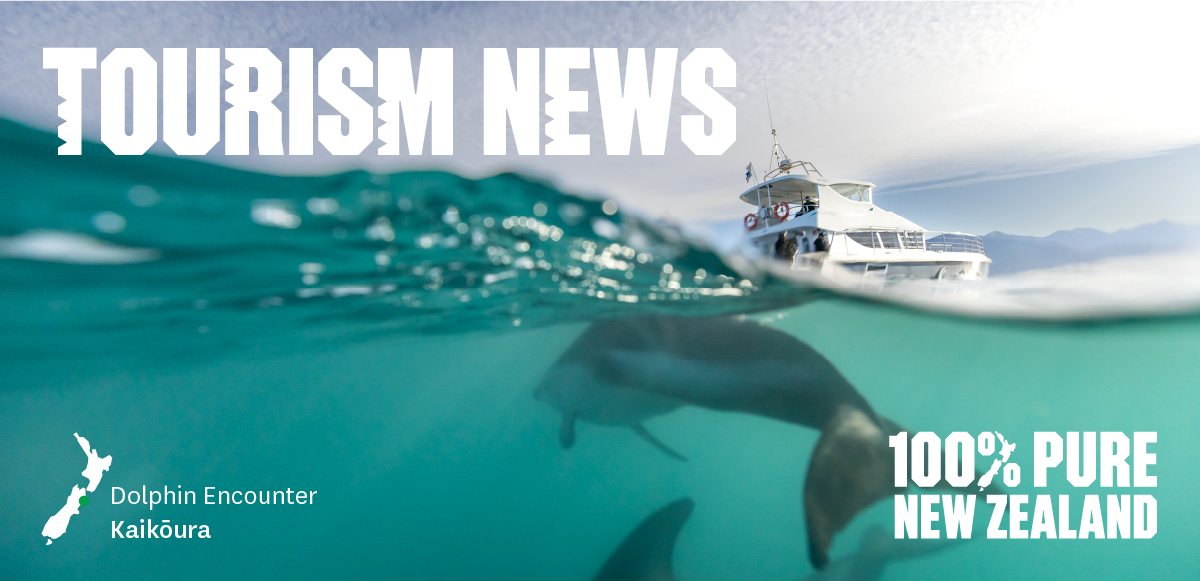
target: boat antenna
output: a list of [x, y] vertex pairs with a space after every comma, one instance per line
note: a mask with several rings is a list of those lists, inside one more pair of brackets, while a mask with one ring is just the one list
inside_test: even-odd
[[772, 135], [774, 136], [776, 132], [773, 123], [773, 118], [770, 105], [769, 98], [769, 87], [767, 82], [764, 77], [764, 90], [766, 95], [766, 99], [768, 110], [769, 119]]
[[798, 161], [794, 162], [790, 160], [778, 142], [778, 135], [774, 126], [769, 97], [769, 83], [764, 75], [764, 88], [773, 143], [768, 169], [764, 175], [764, 181], [768, 181], [774, 176], [789, 174], [792, 169], [798, 169], [808, 174], [812, 172], [819, 176], [823, 175], [810, 162]]
[[764, 77], [764, 90], [766, 97], [769, 119], [774, 143], [772, 149], [770, 166], [773, 172], [789, 173], [792, 165], [786, 154], [779, 145], [777, 133], [774, 127], [772, 114], [769, 99], [769, 85]]

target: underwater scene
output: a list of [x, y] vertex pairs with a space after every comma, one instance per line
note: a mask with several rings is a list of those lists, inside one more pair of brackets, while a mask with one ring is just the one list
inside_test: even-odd
[[[610, 201], [578, 197], [513, 173], [476, 180], [435, 172], [275, 177], [174, 158], [112, 156], [103, 146], [85, 143], [83, 156], [58, 157], [56, 136], [0, 121], [0, 364], [0, 579], [311, 579], [719, 581], [749, 579], [1196, 579], [1200, 574], [1199, 479], [1196, 378], [1200, 376], [1200, 289], [1185, 257], [1166, 267], [1153, 261], [961, 282], [902, 281], [884, 288], [843, 288], [709, 244], [676, 226], [627, 214]], [[967, 433], [978, 479], [968, 487], [896, 487], [892, 443], [919, 432]], [[905, 538], [897, 495], [977, 495], [971, 539], [946, 539], [947, 516], [929, 524], [941, 538]], [[111, 458], [100, 485], [79, 502], [67, 532], [45, 532], [86, 463], [86, 477], [99, 457]], [[1062, 434], [1066, 459], [1036, 486], [1034, 431]], [[986, 495], [1026, 495], [1021, 523], [986, 502]], [[1123, 432], [1126, 462], [1105, 464], [1110, 445], [1099, 433]], [[1138, 432], [1157, 432], [1152, 462], [1139, 468]], [[1069, 484], [1078, 462], [1100, 476], [1088, 487]], [[1028, 532], [1037, 525], [1042, 538], [988, 538], [988, 529]], [[1038, 494], [1053, 499], [1051, 516], [1034, 507]], [[1152, 495], [1157, 511], [1133, 502], [1130, 495]]]

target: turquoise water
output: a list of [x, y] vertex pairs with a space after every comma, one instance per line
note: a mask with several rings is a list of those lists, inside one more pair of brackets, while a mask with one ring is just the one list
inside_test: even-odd
[[[559, 415], [531, 394], [556, 357], [595, 319], [653, 312], [682, 315], [744, 314], [803, 340], [831, 361], [880, 413], [915, 431], [999, 431], [1019, 446], [1013, 456], [1025, 472], [1013, 494], [1070, 494], [1076, 520], [1085, 494], [1107, 494], [1111, 489], [1072, 490], [1060, 475], [1047, 490], [1032, 488], [1032, 431], [1157, 431], [1157, 489], [1117, 489], [1115, 493], [1152, 493], [1158, 501], [1158, 534], [1150, 540], [973, 540], [930, 555], [888, 563], [883, 579], [1194, 579], [1200, 572], [1196, 458], [1200, 324], [1194, 317], [1017, 324], [911, 311], [741, 274], [668, 226], [646, 222], [513, 175], [473, 181], [438, 173], [279, 178], [154, 157], [115, 158], [92, 146], [79, 158], [57, 158], [54, 137], [6, 123], [0, 126], [0, 182], [6, 209], [0, 216], [0, 310], [0, 442], [0, 577], [7, 579], [210, 578], [591, 579], [621, 540], [652, 511], [685, 495], [697, 504], [677, 543], [673, 567], [680, 581], [804, 578], [810, 574], [801, 490], [817, 431], [758, 417], [688, 407], [647, 422], [654, 434], [689, 456], [688, 463], [668, 458], [625, 429], [580, 423], [574, 448], [559, 448]], [[318, 490], [315, 504], [286, 506], [113, 506], [109, 489], [142, 487]], [[114, 464], [63, 536], [47, 547], [40, 528], [60, 507], [84, 466], [75, 431]], [[111, 539], [110, 523], [149, 518], [211, 527], [212, 539]], [[872, 522], [892, 531], [892, 503], [886, 499], [859, 517], [834, 541], [833, 557], [851, 555]], [[991, 515], [981, 498], [977, 522]]]

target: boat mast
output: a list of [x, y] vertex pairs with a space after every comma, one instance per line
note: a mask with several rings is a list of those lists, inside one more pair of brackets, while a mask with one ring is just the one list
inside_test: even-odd
[[779, 144], [777, 132], [774, 126], [772, 113], [769, 98], [769, 89], [764, 79], [764, 87], [773, 142], [771, 157], [767, 167], [773, 168], [764, 175], [764, 181], [768, 181], [773, 177], [790, 173], [791, 169], [798, 168], [808, 175], [815, 173], [821, 177], [821, 173], [809, 162], [799, 161], [793, 163]]
[[773, 140], [773, 144], [771, 156], [772, 158], [768, 166], [781, 173], [790, 173], [790, 161], [778, 143], [778, 139], [777, 132], [773, 123], [773, 115], [771, 109], [769, 98], [769, 87], [764, 80], [764, 89], [768, 111], [769, 119]]

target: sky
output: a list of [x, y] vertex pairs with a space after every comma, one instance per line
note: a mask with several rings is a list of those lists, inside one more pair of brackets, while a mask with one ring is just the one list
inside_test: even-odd
[[[101, 59], [114, 47], [143, 47], [160, 60], [162, 47], [268, 47], [282, 58], [289, 47], [313, 47], [318, 59], [332, 47], [360, 47], [372, 58], [376, 47], [453, 47], [455, 51], [455, 155], [377, 157], [378, 140], [363, 156], [332, 157], [317, 144], [317, 156], [224, 156], [219, 145], [205, 161], [279, 174], [329, 173], [358, 168], [381, 172], [436, 168], [476, 177], [514, 170], [551, 181], [568, 192], [614, 199], [626, 210], [683, 221], [737, 219], [750, 208], [739, 201], [747, 162], [763, 169], [769, 160], [772, 121], [789, 156], [813, 162], [826, 175], [877, 183], [877, 202], [931, 229], [1039, 234], [1080, 226], [1116, 229], [1165, 218], [1200, 223], [1200, 204], [1188, 200], [1195, 188], [1185, 173], [1200, 157], [1193, 145], [1200, 144], [1200, 75], [1195, 73], [1200, 37], [1193, 32], [1200, 3], [734, 3], [696, 3], [423, 3], [1, 4], [0, 13], [0, 116], [51, 132], [58, 126], [56, 74], [41, 67], [43, 46], [95, 46]], [[588, 91], [589, 111], [571, 114], [571, 133], [590, 133], [592, 156], [552, 156], [482, 155], [482, 51], [483, 47], [679, 47], [681, 59], [696, 47], [722, 47], [737, 64], [737, 87], [718, 90], [737, 107], [737, 140], [723, 156], [696, 156], [680, 142], [679, 115], [698, 113], [676, 90], [665, 156], [642, 156], [635, 137], [632, 156], [606, 156], [593, 69], [572, 72], [571, 89]], [[99, 139], [99, 71], [89, 71], [84, 78], [84, 138]], [[373, 89], [358, 90], [369, 103], [380, 103]], [[317, 98], [317, 114], [335, 112]], [[172, 155], [162, 143], [151, 152]], [[286, 97], [276, 101], [286, 113]]]
[[980, 234], [998, 231], [1014, 234], [1044, 235], [1073, 228], [1095, 228], [1109, 232], [1164, 220], [1187, 224], [1200, 223], [1200, 188], [1196, 188], [1196, 168], [1200, 168], [1200, 146], [1190, 146], [1159, 155], [1097, 164], [1060, 172], [999, 180], [983, 181], [960, 186], [916, 189], [881, 195], [875, 201], [882, 207], [910, 218], [927, 229], [964, 231]]

